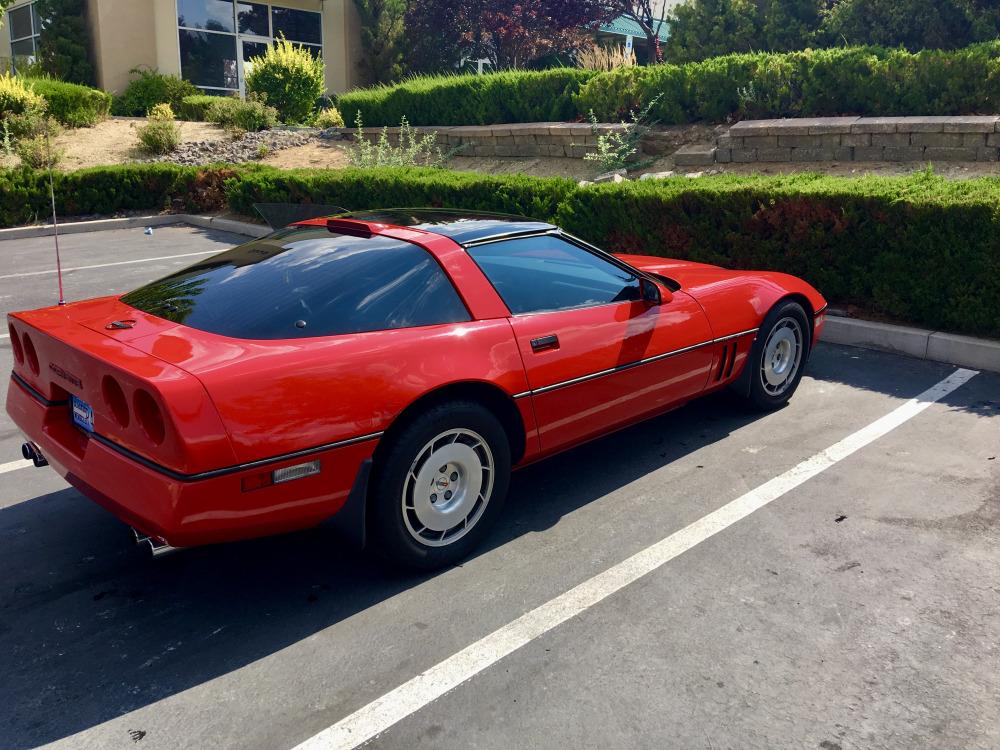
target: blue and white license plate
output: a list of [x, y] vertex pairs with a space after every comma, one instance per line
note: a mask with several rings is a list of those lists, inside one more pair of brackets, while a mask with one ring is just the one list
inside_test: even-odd
[[74, 424], [88, 432], [94, 432], [94, 414], [93, 409], [89, 404], [75, 396], [71, 396], [72, 417]]

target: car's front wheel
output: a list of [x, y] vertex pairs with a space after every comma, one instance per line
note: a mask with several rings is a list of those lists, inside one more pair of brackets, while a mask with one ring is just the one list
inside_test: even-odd
[[370, 530], [380, 551], [393, 561], [407, 566], [431, 569], [454, 563], [464, 557], [479, 543], [498, 514], [506, 494], [510, 473], [510, 447], [504, 428], [488, 409], [474, 402], [452, 401], [434, 406], [416, 417], [392, 438], [376, 465], [371, 500]]
[[762, 410], [772, 410], [784, 405], [790, 399], [800, 382], [809, 350], [809, 322], [804, 309], [799, 303], [790, 300], [779, 304], [768, 313], [757, 335], [747, 364], [749, 380], [748, 398], [752, 406]]

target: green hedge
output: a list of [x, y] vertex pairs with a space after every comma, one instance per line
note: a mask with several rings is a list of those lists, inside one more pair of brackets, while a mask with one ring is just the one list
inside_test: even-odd
[[513, 122], [558, 121], [575, 119], [578, 114], [572, 98], [584, 83], [596, 74], [591, 71], [572, 69], [553, 69], [542, 71], [507, 71], [484, 75], [451, 75], [416, 77], [394, 86], [381, 86], [349, 92], [338, 97], [337, 104], [348, 127], [353, 127], [359, 110], [366, 126], [399, 125], [404, 115], [412, 125], [476, 125]]
[[108, 115], [112, 100], [111, 95], [101, 90], [81, 85], [49, 79], [29, 79], [32, 89], [46, 100], [49, 113], [61, 123], [70, 127], [90, 127], [105, 119]]
[[211, 107], [220, 97], [202, 94], [184, 96], [176, 113], [178, 119], [190, 121], [206, 121], [208, 111]]
[[754, 118], [848, 114], [889, 115], [952, 115], [1000, 111], [1000, 41], [950, 51], [928, 50], [913, 54], [904, 50], [877, 48], [843, 48], [785, 53], [734, 54], [682, 65], [668, 64], [620, 69], [605, 73], [563, 69], [415, 78], [395, 86], [382, 86], [345, 93], [337, 100], [348, 126], [353, 125], [356, 112], [361, 111], [365, 126], [398, 125], [404, 115], [415, 125], [463, 125], [584, 119], [592, 108], [601, 121], [617, 120], [660, 96], [651, 116], [662, 124]]
[[[339, 204], [351, 209], [403, 206], [440, 206], [519, 213], [551, 221], [607, 249], [697, 260], [729, 267], [779, 270], [800, 276], [815, 284], [833, 304], [854, 304], [875, 314], [926, 327], [1000, 337], [1000, 178], [950, 182], [928, 173], [902, 178], [837, 178], [814, 175], [681, 178], [579, 187], [572, 180], [514, 175], [492, 176], [430, 169], [332, 170], [280, 170], [259, 166], [236, 168], [197, 168], [158, 164], [93, 169], [57, 175], [57, 201], [61, 214], [109, 214], [125, 209], [217, 210], [224, 206], [251, 216], [253, 202], [306, 202]], [[47, 185], [44, 174], [16, 171], [0, 174], [0, 222], [9, 227], [47, 216]]]
[[[208, 211], [224, 209], [223, 181], [236, 173], [225, 166], [207, 169], [166, 164], [144, 164], [92, 168], [69, 172], [54, 172], [57, 212], [63, 216], [110, 215], [127, 210], [152, 210]], [[19, 169], [0, 171], [0, 226], [12, 226], [49, 220], [51, 213], [48, 172]]]
[[660, 96], [650, 116], [665, 124], [742, 119], [853, 114], [888, 116], [901, 115], [950, 115], [1000, 111], [1000, 41], [952, 51], [928, 50], [916, 53], [878, 48], [846, 48], [783, 53], [734, 54], [683, 65], [662, 65], [618, 70], [591, 78], [574, 98], [580, 113], [593, 109], [599, 120], [611, 120]]

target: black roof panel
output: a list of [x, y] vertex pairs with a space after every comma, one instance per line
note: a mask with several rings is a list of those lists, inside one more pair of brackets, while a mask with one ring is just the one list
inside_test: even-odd
[[467, 211], [452, 209], [400, 208], [353, 212], [341, 215], [345, 218], [409, 227], [448, 237], [461, 245], [503, 235], [533, 232], [541, 232], [557, 228], [551, 224], [520, 216], [485, 212]]

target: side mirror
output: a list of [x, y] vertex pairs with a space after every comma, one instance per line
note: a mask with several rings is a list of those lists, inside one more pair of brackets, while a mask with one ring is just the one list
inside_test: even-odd
[[672, 297], [668, 291], [664, 300], [664, 294], [656, 283], [645, 277], [640, 277], [640, 286], [641, 298], [643, 302], [650, 306], [656, 306], [661, 305], [665, 301], [669, 302]]

